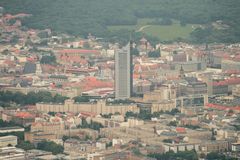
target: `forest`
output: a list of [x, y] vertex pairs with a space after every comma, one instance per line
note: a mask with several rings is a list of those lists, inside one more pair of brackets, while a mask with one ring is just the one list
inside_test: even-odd
[[[43, 0], [39, 1], [33, 0], [1, 0], [0, 5], [5, 9], [5, 13], [25, 13], [32, 14], [31, 17], [23, 20], [23, 24], [28, 27], [42, 29], [49, 28], [60, 33], [66, 33], [78, 36], [86, 36], [91, 33], [97, 36], [113, 41], [116, 39], [125, 40], [129, 38], [129, 34], [133, 31], [126, 29], [118, 31], [112, 31], [108, 29], [108, 26], [115, 25], [136, 25], [139, 19], [143, 18], [166, 19], [172, 19], [180, 21], [181, 25], [192, 24], [199, 24], [204, 25], [204, 28], [196, 28], [191, 34], [189, 41], [193, 43], [206, 43], [217, 42], [232, 43], [239, 42], [240, 38], [240, 0], [184, 0], [132, 0], [75, 0]], [[214, 28], [211, 24], [220, 20], [229, 27], [223, 30]], [[140, 37], [138, 32], [133, 34], [137, 37]]]

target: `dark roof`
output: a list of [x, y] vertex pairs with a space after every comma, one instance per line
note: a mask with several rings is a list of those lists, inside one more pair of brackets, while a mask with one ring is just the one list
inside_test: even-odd
[[25, 79], [22, 79], [18, 78], [13, 80], [12, 79], [11, 83], [13, 86], [17, 86], [19, 83], [21, 87], [24, 87], [31, 86], [31, 82]]
[[64, 75], [50, 75], [49, 78], [60, 79], [67, 79], [68, 77]]
[[26, 64], [25, 62], [23, 73], [26, 74], [35, 73], [36, 71], [36, 64], [34, 63], [27, 62]]

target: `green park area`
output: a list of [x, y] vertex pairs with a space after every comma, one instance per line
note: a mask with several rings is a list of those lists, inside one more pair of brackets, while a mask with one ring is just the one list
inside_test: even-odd
[[172, 24], [167, 25], [157, 24], [150, 24], [155, 20], [153, 19], [143, 18], [145, 19], [139, 19], [137, 25], [119, 25], [109, 26], [108, 29], [112, 31], [115, 31], [123, 29], [133, 30], [136, 32], [141, 32], [147, 34], [147, 35], [156, 37], [161, 40], [164, 41], [168, 41], [175, 40], [178, 38], [182, 38], [187, 39], [192, 31], [197, 27], [199, 26], [197, 25], [191, 24], [181, 25], [179, 21], [172, 21]]

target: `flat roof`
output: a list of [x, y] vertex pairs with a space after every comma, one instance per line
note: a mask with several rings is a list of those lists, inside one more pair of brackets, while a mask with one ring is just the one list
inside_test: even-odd
[[11, 138], [17, 138], [17, 136], [11, 135], [7, 136], [0, 137], [0, 139]]
[[25, 129], [23, 127], [15, 126], [13, 127], [1, 127], [0, 130], [5, 130], [18, 129]]

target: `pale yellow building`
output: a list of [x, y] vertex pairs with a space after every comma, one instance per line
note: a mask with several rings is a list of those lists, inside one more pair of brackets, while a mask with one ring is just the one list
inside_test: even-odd
[[46, 92], [46, 91], [51, 93], [53, 95], [59, 94], [60, 95], [70, 97], [75, 97], [81, 95], [81, 93], [80, 89], [76, 88], [71, 88], [62, 90], [58, 90], [52, 89], [41, 87], [26, 87], [28, 88], [22, 87], [6, 87], [2, 90], [6, 91], [15, 92], [13, 93], [20, 92], [24, 94], [28, 94], [30, 92], [36, 92], [34, 93], [42, 92]]
[[240, 97], [240, 85], [236, 85], [235, 87], [234, 85], [232, 92], [233, 96], [238, 97]]
[[16, 146], [17, 144], [17, 137], [15, 136], [2, 136], [4, 137], [0, 137], [0, 149], [1, 147]]
[[75, 113], [84, 112], [89, 112], [97, 114], [108, 114], [112, 113], [113, 114], [117, 112], [118, 112], [123, 115], [125, 115], [126, 112], [130, 111], [135, 113], [139, 113], [139, 109], [136, 104], [107, 104], [105, 100], [99, 100], [98, 102], [80, 103], [74, 103], [74, 100], [68, 99], [70, 100], [66, 100], [64, 104], [52, 104], [38, 103], [36, 104], [37, 110], [44, 112], [71, 112]]
[[162, 86], [157, 90], [150, 92], [144, 94], [143, 99], [144, 102], [160, 102], [164, 100], [169, 100], [176, 99], [176, 88], [174, 86], [170, 85], [166, 85]]
[[163, 101], [156, 103], [152, 103], [151, 112], [151, 113], [163, 111], [171, 111], [171, 110], [176, 108], [176, 100], [170, 100], [168, 101]]
[[40, 131], [48, 133], [58, 134], [60, 132], [64, 131], [65, 129], [64, 123], [60, 122], [55, 123], [45, 122], [36, 122], [32, 124], [31, 127], [31, 131], [33, 132]]

